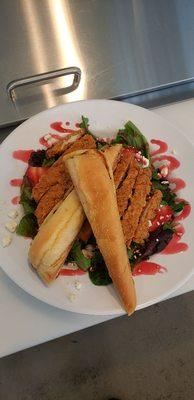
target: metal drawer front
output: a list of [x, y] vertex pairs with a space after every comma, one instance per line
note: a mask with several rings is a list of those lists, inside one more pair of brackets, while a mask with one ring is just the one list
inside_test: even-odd
[[[0, 125], [10, 124], [28, 117], [46, 108], [65, 102], [88, 98], [111, 98], [126, 95], [154, 87], [193, 77], [194, 73], [194, 2], [190, 0], [86, 0], [1, 0], [0, 9], [0, 33], [1, 37], [0, 52]], [[16, 90], [14, 103], [7, 94], [7, 85], [11, 82], [53, 71], [73, 67], [80, 68], [82, 74], [79, 86], [71, 92], [66, 88], [72, 85], [73, 80], [72, 76], [58, 78], [51, 81], [21, 87]]]

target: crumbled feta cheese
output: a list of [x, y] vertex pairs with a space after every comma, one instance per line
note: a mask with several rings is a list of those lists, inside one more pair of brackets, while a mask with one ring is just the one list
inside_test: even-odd
[[2, 241], [2, 245], [3, 247], [7, 247], [11, 244], [12, 240], [12, 237], [9, 235], [7, 235], [3, 237]]
[[68, 298], [72, 303], [76, 298], [75, 294], [73, 293], [69, 293]]
[[16, 210], [12, 210], [10, 211], [9, 211], [7, 215], [8, 215], [9, 218], [14, 219], [18, 216], [18, 211]]
[[152, 221], [150, 220], [148, 220], [148, 226], [151, 227], [152, 225]]
[[47, 134], [44, 136], [44, 140], [47, 141], [53, 137], [49, 134]]
[[95, 246], [91, 244], [87, 244], [89, 245], [86, 245], [85, 249], [89, 251], [94, 251], [95, 247]]
[[55, 144], [57, 141], [55, 138], [51, 137], [47, 140], [48, 144]]
[[10, 221], [5, 224], [6, 229], [12, 233], [15, 232], [17, 226], [17, 222], [13, 220], [14, 221]]
[[160, 170], [162, 176], [165, 177], [168, 175], [168, 167], [166, 166], [162, 168], [161, 171]]
[[80, 290], [82, 286], [82, 283], [79, 281], [75, 281], [75, 284], [74, 285], [76, 290]]
[[149, 160], [145, 157], [143, 155], [142, 159], [143, 163], [143, 167], [145, 168], [149, 166]]
[[73, 270], [77, 270], [78, 268], [77, 264], [74, 262], [69, 262], [63, 266], [65, 267], [63, 268]]
[[138, 161], [142, 160], [142, 156], [143, 155], [139, 154], [139, 152], [135, 154], [135, 157], [137, 160]]
[[167, 180], [165, 180], [160, 183], [164, 184], [169, 184], [169, 181]]
[[93, 252], [89, 250], [85, 249], [82, 249], [82, 252], [84, 256], [85, 257], [89, 259], [91, 259], [93, 256]]

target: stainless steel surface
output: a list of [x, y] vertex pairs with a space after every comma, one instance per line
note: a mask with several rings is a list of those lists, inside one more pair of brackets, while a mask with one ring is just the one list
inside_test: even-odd
[[[56, 0], [0, 0], [0, 32], [1, 36], [0, 53], [1, 62], [0, 67], [0, 125], [12, 123], [26, 118], [43, 109], [51, 107], [59, 103], [87, 98], [112, 98], [121, 96], [166, 84], [192, 78], [194, 74], [194, 0]], [[62, 88], [69, 85], [68, 78], [58, 78], [56, 82], [48, 83], [40, 87], [24, 87], [17, 90], [17, 107], [13, 105], [6, 92], [7, 84], [11, 81], [19, 79], [23, 76], [31, 76], [58, 69], [67, 68], [73, 65], [79, 67], [83, 73], [79, 87], [73, 92], [67, 94]]]
[[16, 97], [15, 90], [20, 87], [28, 85], [35, 83], [42, 83], [49, 80], [63, 76], [74, 75], [72, 84], [65, 88], [66, 92], [67, 93], [68, 93], [76, 89], [79, 85], [81, 77], [81, 71], [79, 68], [75, 67], [69, 67], [71, 68], [66, 68], [36, 75], [24, 78], [18, 79], [9, 83], [7, 86], [7, 91], [8, 95], [12, 101], [16, 101]]
[[183, 81], [172, 83], [174, 84], [161, 85], [161, 86], [132, 93], [126, 96], [119, 96], [115, 99], [125, 102], [131, 103], [142, 106], [146, 108], [153, 108], [168, 104], [190, 99], [194, 97], [194, 79], [188, 79]]

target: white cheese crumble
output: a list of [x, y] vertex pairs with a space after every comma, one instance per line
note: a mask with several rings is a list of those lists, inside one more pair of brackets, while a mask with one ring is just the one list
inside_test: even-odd
[[64, 265], [64, 269], [77, 270], [78, 268], [77, 264], [74, 262], [70, 262]]
[[50, 134], [46, 134], [44, 137], [44, 140], [47, 141], [51, 138], [51, 135]]
[[152, 225], [152, 224], [151, 220], [148, 220], [148, 226], [151, 227]]
[[11, 244], [12, 240], [12, 237], [9, 235], [7, 235], [3, 237], [2, 241], [2, 245], [3, 247], [7, 247]]
[[80, 291], [79, 290], [81, 289], [82, 285], [83, 284], [79, 281], [75, 281], [74, 285], [76, 290]]
[[89, 245], [86, 245], [85, 249], [89, 251], [94, 251], [95, 248], [96, 247], [91, 244], [87, 244]]
[[16, 210], [12, 210], [10, 211], [9, 211], [7, 215], [8, 215], [9, 218], [14, 219], [18, 216], [18, 211]]
[[47, 140], [48, 145], [49, 144], [55, 144], [57, 141], [55, 138], [51, 137]]
[[145, 157], [143, 155], [142, 159], [143, 163], [143, 168], [145, 168], [149, 166], [149, 160]]
[[163, 177], [166, 177], [168, 174], [168, 167], [166, 166], [162, 168], [160, 172]]
[[68, 299], [72, 302], [76, 299], [76, 295], [73, 293], [69, 293], [68, 295]]
[[6, 229], [10, 232], [13, 233], [15, 232], [17, 226], [17, 222], [13, 220], [14, 221], [10, 221], [5, 224]]
[[91, 259], [93, 256], [93, 252], [89, 250], [85, 249], [82, 249], [82, 252], [84, 256], [85, 257], [89, 259]]

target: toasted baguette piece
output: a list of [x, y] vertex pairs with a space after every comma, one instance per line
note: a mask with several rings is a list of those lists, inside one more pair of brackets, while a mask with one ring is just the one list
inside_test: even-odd
[[85, 219], [85, 215], [75, 190], [72, 190], [66, 198], [61, 203], [54, 213], [50, 214], [41, 226], [39, 231], [32, 243], [29, 252], [29, 260], [32, 265], [37, 271], [40, 276], [45, 283], [50, 283], [57, 275], [71, 248], [72, 244], [76, 237]]
[[[54, 207], [41, 226], [38, 233], [32, 243], [29, 252], [29, 260], [32, 265], [37, 271], [39, 275], [46, 284], [50, 283], [55, 279], [69, 252], [75, 239], [77, 236], [85, 219], [85, 214], [76, 192], [73, 188], [59, 204]], [[115, 161], [122, 146], [118, 145], [106, 150], [108, 162], [112, 165]], [[81, 154], [86, 150], [77, 150], [74, 154]], [[69, 157], [69, 155], [65, 155], [64, 160]]]
[[132, 314], [136, 306], [136, 297], [134, 284], [130, 267], [118, 210], [112, 170], [111, 170], [109, 161], [106, 157], [106, 155], [95, 150], [88, 150], [83, 153], [78, 155], [74, 155], [66, 160], [66, 165], [71, 176], [72, 180], [96, 239], [99, 249], [102, 254], [113, 282], [117, 289], [122, 300], [128, 315]]

